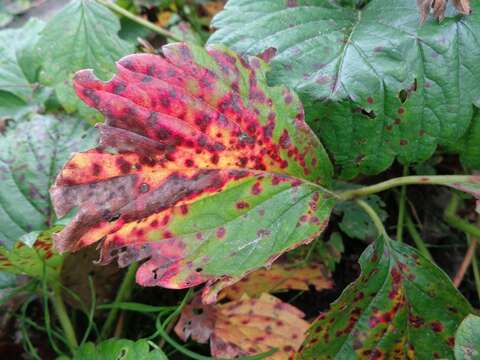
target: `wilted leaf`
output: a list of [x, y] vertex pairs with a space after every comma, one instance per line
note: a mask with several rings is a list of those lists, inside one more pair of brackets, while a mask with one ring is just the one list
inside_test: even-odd
[[95, 142], [96, 136], [80, 119], [69, 118], [57, 119], [51, 116], [44, 116], [36, 115], [31, 120], [14, 123], [7, 129], [4, 135], [0, 135], [0, 244], [10, 247], [24, 234], [32, 231], [46, 229], [53, 223], [54, 215], [48, 192], [55, 176], [73, 151], [78, 151], [90, 146]]
[[10, 273], [27, 275], [38, 279], [42, 279], [44, 275], [49, 279], [53, 279], [58, 280], [58, 278], [63, 261], [63, 256], [56, 251], [53, 245], [52, 234], [60, 230], [62, 228], [57, 226], [38, 234], [34, 234], [35, 240], [33, 245], [28, 245], [23, 242], [18, 241], [12, 249], [8, 249], [4, 246], [0, 246], [0, 271], [4, 271]]
[[455, 339], [455, 356], [456, 360], [476, 360], [480, 359], [480, 317], [473, 315], [469, 315], [460, 325], [457, 331]]
[[263, 293], [270, 293], [288, 290], [309, 290], [309, 286], [313, 286], [318, 291], [334, 287], [331, 279], [331, 275], [322, 265], [313, 263], [301, 266], [296, 266], [292, 264], [275, 263], [270, 269], [260, 269], [247, 275], [237, 283], [222, 290], [219, 295], [219, 298], [240, 299], [243, 294], [247, 294], [251, 297], [255, 297]]
[[101, 261], [108, 262], [117, 257], [122, 267], [133, 261], [149, 258], [137, 271], [137, 280], [140, 285], [179, 288], [195, 286], [208, 280], [210, 285], [219, 278], [229, 281], [274, 260], [285, 251], [316, 238], [326, 225], [334, 199], [318, 184], [329, 184], [332, 168], [319, 141], [303, 121], [303, 109], [296, 95], [284, 87], [267, 87], [264, 76], [268, 66], [254, 57], [248, 63], [224, 48], [212, 47], [208, 51], [198, 46], [180, 43], [163, 46], [164, 57], [148, 54], [139, 54], [126, 57], [118, 62], [118, 74], [106, 84], [96, 79], [91, 71], [81, 71], [75, 77], [75, 87], [78, 95], [88, 104], [97, 108], [107, 116], [106, 124], [100, 126], [100, 146], [87, 152], [76, 154], [59, 175], [51, 192], [57, 215], [62, 216], [76, 206], [80, 207], [77, 217], [56, 237], [56, 245], [60, 251], [74, 251], [101, 240]]
[[[347, 236], [365, 241], [372, 241], [377, 237], [378, 232], [368, 214], [353, 201], [347, 201], [336, 204], [334, 211], [339, 214], [343, 214], [342, 220], [338, 224], [340, 228]], [[376, 211], [382, 221], [386, 220], [388, 216], [387, 212], [384, 209], [385, 205], [379, 196], [375, 195], [365, 196], [364, 200]]]
[[55, 86], [56, 92], [63, 106], [69, 111], [83, 105], [79, 100], [73, 101], [73, 93], [71, 89], [71, 80], [75, 71], [85, 68], [92, 68], [103, 78], [107, 78], [114, 72], [114, 63], [118, 58], [134, 51], [133, 45], [119, 38], [117, 34], [120, 29], [119, 19], [107, 9], [95, 1], [87, 0], [72, 0], [69, 4], [56, 14], [46, 25], [36, 46], [38, 56], [42, 61], [41, 81], [45, 84]]
[[273, 69], [268, 79], [274, 84], [286, 84], [298, 92], [304, 104], [309, 122], [331, 153], [343, 176], [350, 179], [359, 173], [373, 174], [388, 168], [397, 156], [402, 163], [420, 162], [429, 158], [438, 145], [454, 144], [467, 130], [473, 115], [472, 103], [480, 96], [480, 2], [472, 3], [473, 13], [467, 17], [454, 17], [443, 20], [441, 26], [432, 21], [420, 26], [416, 0], [372, 0], [361, 11], [335, 6], [332, 1], [322, 0], [263, 1], [231, 0], [213, 20], [213, 26], [219, 30], [210, 37], [209, 43], [222, 43], [241, 53], [258, 54], [271, 47], [277, 50], [271, 61]]
[[320, 358], [325, 359], [347, 359], [351, 358], [370, 359], [453, 359], [454, 334], [461, 321], [472, 309], [466, 300], [454, 287], [447, 275], [435, 265], [431, 263], [414, 249], [402, 243], [381, 237], [364, 252], [360, 259], [362, 271], [360, 277], [344, 291], [338, 300], [332, 304], [329, 311], [321, 315], [311, 328], [300, 355], [302, 359]]
[[198, 342], [205, 343], [210, 339], [211, 356], [223, 358], [231, 358], [242, 356], [251, 355], [268, 351], [275, 347], [279, 350], [267, 359], [290, 359], [301, 345], [309, 325], [303, 318], [304, 314], [296, 308], [264, 292], [258, 299], [250, 299], [246, 294], [239, 300], [234, 301], [219, 305], [203, 305], [198, 297], [194, 299], [192, 303], [184, 308], [181, 316], [175, 328], [175, 332], [182, 340], [187, 341], [189, 337]]
[[97, 344], [89, 342], [77, 349], [72, 359], [73, 360], [144, 360], [168, 360], [165, 354], [158, 348], [152, 349], [148, 342], [145, 340], [134, 341], [125, 339], [110, 339]]

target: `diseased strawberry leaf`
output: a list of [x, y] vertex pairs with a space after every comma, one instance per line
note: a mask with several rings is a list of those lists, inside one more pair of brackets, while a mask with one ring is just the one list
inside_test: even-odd
[[458, 328], [455, 339], [455, 360], [476, 360], [480, 359], [480, 317], [471, 314], [465, 318]]
[[47, 229], [54, 221], [54, 215], [48, 192], [54, 178], [72, 152], [82, 150], [91, 146], [95, 143], [96, 135], [88, 125], [79, 119], [67, 117], [59, 119], [52, 116], [45, 116], [35, 115], [32, 119], [13, 123], [8, 127], [4, 135], [0, 135], [0, 244], [10, 247], [23, 235], [32, 231]]
[[343, 177], [351, 178], [359, 173], [374, 174], [387, 169], [396, 157], [403, 163], [419, 162], [428, 159], [439, 145], [453, 144], [467, 131], [473, 115], [473, 105], [480, 97], [480, 36], [480, 2], [472, 2], [473, 15], [448, 17], [440, 25], [433, 19], [420, 26], [416, 0], [372, 0], [360, 11], [336, 6], [331, 0], [279, 0], [265, 1], [231, 0], [214, 19], [212, 25], [218, 29], [209, 39], [209, 43], [222, 43], [243, 54], [259, 54], [269, 48], [276, 50], [271, 62], [273, 69], [268, 79], [274, 84], [283, 83], [297, 91], [305, 106], [308, 121], [331, 153]]
[[0, 246], [0, 271], [4, 271], [10, 273], [30, 276], [37, 279], [41, 279], [45, 276], [50, 281], [58, 281], [63, 261], [63, 256], [56, 251], [53, 245], [52, 234], [60, 230], [61, 227], [56, 226], [42, 232], [32, 232], [33, 244], [27, 244], [19, 240], [12, 249], [8, 249], [4, 246]]
[[438, 358], [453, 359], [454, 334], [460, 322], [473, 310], [464, 297], [454, 287], [447, 275], [440, 269], [408, 245], [381, 236], [361, 255], [360, 262], [362, 271], [360, 277], [343, 292], [339, 299], [332, 304], [330, 310], [320, 316], [310, 329], [299, 358], [306, 359], [321, 357], [327, 359], [339, 358], [398, 359], [429, 359]]
[[[330, 185], [331, 165], [320, 143], [303, 120], [303, 108], [296, 95], [283, 86], [269, 88], [264, 78], [269, 66], [256, 58], [251, 58], [248, 63], [224, 47], [211, 47], [206, 50], [195, 45], [179, 43], [163, 46], [164, 57], [148, 54], [138, 54], [125, 57], [117, 63], [118, 74], [107, 83], [101, 82], [88, 70], [77, 73], [74, 83], [77, 93], [85, 102], [101, 111], [106, 117], [106, 125], [100, 125], [100, 144], [97, 148], [75, 155], [60, 173], [51, 192], [57, 215], [62, 216], [76, 206], [81, 207], [73, 221], [56, 237], [56, 245], [60, 251], [74, 251], [101, 240], [101, 262], [108, 262], [116, 257], [121, 266], [143, 259], [150, 258], [137, 271], [137, 282], [142, 285], [183, 288], [209, 281], [209, 285], [220, 278], [228, 283], [250, 271], [271, 262], [284, 252], [317, 237], [326, 225], [333, 202], [332, 196], [320, 185]], [[209, 302], [222, 286], [217, 286]]]
[[294, 264], [282, 263], [274, 263], [270, 269], [259, 269], [249, 274], [237, 283], [223, 289], [220, 293], [218, 298], [240, 299], [244, 293], [251, 297], [255, 297], [265, 293], [271, 293], [289, 290], [299, 290], [308, 291], [310, 286], [319, 291], [332, 288], [333, 284], [329, 271], [321, 264], [313, 263], [305, 264], [298, 266]]
[[187, 341], [190, 337], [201, 344], [210, 341], [211, 356], [225, 358], [235, 358], [239, 356], [255, 355], [276, 348], [276, 352], [267, 358], [273, 360], [291, 359], [302, 343], [309, 325], [303, 318], [304, 314], [293, 306], [283, 302], [275, 297], [264, 292], [258, 299], [252, 299], [245, 295], [241, 298], [224, 304], [208, 305], [202, 304], [198, 296], [192, 302], [182, 310], [182, 314], [175, 328], [175, 332], [182, 340]]

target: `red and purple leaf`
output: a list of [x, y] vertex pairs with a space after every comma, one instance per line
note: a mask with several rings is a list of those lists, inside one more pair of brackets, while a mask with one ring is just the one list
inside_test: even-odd
[[329, 185], [332, 169], [323, 147], [304, 121], [303, 108], [296, 94], [283, 87], [269, 87], [264, 76], [270, 66], [255, 57], [247, 61], [223, 47], [212, 46], [206, 50], [198, 46], [179, 43], [162, 47], [164, 56], [137, 54], [125, 57], [117, 63], [117, 74], [108, 82], [99, 81], [89, 69], [77, 73], [74, 80], [75, 90], [81, 99], [104, 114], [107, 122], [99, 127], [101, 141], [97, 148], [74, 155], [59, 175], [51, 192], [57, 215], [62, 216], [75, 207], [79, 207], [78, 213], [70, 224], [55, 238], [59, 251], [74, 251], [100, 241], [101, 261], [106, 263], [117, 257], [120, 266], [149, 258], [137, 271], [137, 280], [141, 285], [185, 288], [208, 281], [212, 283], [220, 278], [228, 282], [272, 261], [282, 253], [314, 238], [325, 228], [333, 202], [331, 195], [322, 187]]

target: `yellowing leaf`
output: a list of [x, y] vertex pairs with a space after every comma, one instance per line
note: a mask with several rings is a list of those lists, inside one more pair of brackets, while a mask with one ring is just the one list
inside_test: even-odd
[[261, 269], [251, 273], [237, 283], [222, 290], [219, 296], [220, 298], [239, 299], [244, 294], [251, 296], [256, 296], [265, 293], [277, 292], [284, 290], [309, 290], [310, 285], [314, 286], [317, 291], [332, 288], [333, 284], [330, 274], [321, 264], [311, 264], [301, 267], [297, 267], [291, 264], [275, 264], [269, 269]]
[[304, 315], [300, 310], [264, 292], [258, 299], [253, 299], [245, 295], [239, 300], [219, 305], [203, 305], [197, 296], [191, 304], [184, 308], [180, 319], [174, 330], [180, 338], [185, 341], [190, 337], [197, 342], [205, 343], [210, 339], [211, 354], [215, 357], [228, 358], [257, 354], [276, 348], [278, 350], [267, 359], [282, 360], [292, 358], [302, 343], [309, 325], [306, 321], [302, 319]]

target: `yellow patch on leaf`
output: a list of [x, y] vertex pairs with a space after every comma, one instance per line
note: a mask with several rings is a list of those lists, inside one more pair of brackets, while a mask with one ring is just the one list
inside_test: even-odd
[[310, 264], [300, 267], [296, 267], [291, 264], [283, 264], [275, 264], [269, 269], [260, 269], [251, 273], [237, 283], [224, 289], [220, 294], [220, 299], [224, 298], [228, 298], [233, 300], [238, 299], [244, 294], [255, 297], [263, 293], [270, 293], [288, 290], [309, 290], [309, 286], [313, 286], [318, 291], [333, 288], [333, 283], [330, 272], [325, 267], [320, 264]]
[[230, 358], [252, 355], [269, 351], [274, 348], [278, 350], [267, 359], [282, 360], [292, 358], [303, 342], [309, 323], [302, 319], [304, 315], [300, 310], [264, 292], [258, 299], [252, 298], [245, 294], [239, 299], [224, 304], [210, 305], [203, 305], [199, 297], [195, 298], [192, 303], [184, 308], [180, 319], [175, 327], [175, 331], [182, 340], [187, 341], [189, 337], [198, 342], [205, 343], [210, 340], [211, 355], [215, 357]]

